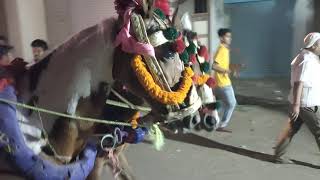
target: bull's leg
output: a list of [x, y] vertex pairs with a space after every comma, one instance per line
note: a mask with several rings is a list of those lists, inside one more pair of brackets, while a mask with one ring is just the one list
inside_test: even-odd
[[[124, 144], [116, 149], [114, 152], [115, 153], [114, 155], [118, 157], [120, 165], [121, 170], [122, 170], [118, 176], [115, 178], [118, 180], [134, 180], [133, 172], [130, 166], [129, 165], [127, 160], [124, 154], [125, 149], [128, 147], [128, 144]], [[99, 154], [101, 155], [97, 156], [93, 170], [88, 177], [88, 180], [102, 180], [102, 174], [107, 166], [108, 167], [111, 169], [112, 172], [113, 168], [111, 161], [106, 154]]]
[[[132, 170], [128, 163], [128, 162], [124, 154], [124, 152], [128, 146], [130, 144], [124, 144], [120, 146], [114, 151], [114, 155], [118, 158], [121, 171], [119, 175], [115, 178], [118, 180], [133, 180], [136, 178], [134, 178]], [[109, 158], [109, 160], [107, 164], [112, 171], [114, 167], [113, 167], [111, 162]]]
[[105, 155], [98, 155], [95, 161], [95, 163], [94, 167], [92, 171], [89, 175], [87, 179], [90, 180], [97, 180], [101, 179], [102, 174], [105, 167], [107, 163], [107, 159], [106, 159]]
[[135, 178], [133, 174], [134, 174], [132, 168], [130, 167], [126, 157], [124, 153], [126, 149], [127, 149], [129, 145], [128, 144], [124, 144], [122, 148], [120, 152], [119, 150], [118, 156], [120, 164], [122, 170], [119, 176], [119, 180], [134, 180]]
[[[125, 144], [116, 148], [114, 152], [114, 156], [118, 157], [121, 170], [122, 170], [117, 178], [117, 179], [122, 180], [133, 180], [135, 179], [133, 175], [134, 174], [130, 166], [129, 165], [127, 160], [124, 154], [125, 149], [128, 147], [128, 144]], [[102, 174], [104, 171], [106, 166], [109, 166], [109, 169], [110, 167], [112, 172], [113, 168], [111, 161], [106, 154], [103, 155], [97, 156], [96, 160], [95, 165], [92, 172], [90, 174], [88, 178], [90, 180], [98, 180], [102, 178]], [[143, 120], [152, 122], [150, 121], [153, 119], [154, 119], [152, 115], [146, 115], [148, 116], [141, 119]]]
[[70, 161], [71, 160], [75, 150], [75, 143], [78, 137], [78, 129], [77, 125], [75, 121], [70, 119], [66, 119], [60, 118], [60, 119], [56, 121], [53, 128], [51, 133], [50, 134], [49, 140], [55, 151], [58, 159], [66, 163]]
[[[95, 123], [89, 122], [82, 122], [75, 120], [65, 119], [61, 118], [56, 121], [51, 133], [50, 134], [50, 141], [54, 148], [57, 154], [59, 159], [64, 159], [64, 162], [69, 162], [76, 153], [78, 153], [84, 145], [86, 139], [90, 136], [93, 131], [92, 129]], [[103, 83], [97, 92], [93, 93], [90, 97], [79, 100], [76, 113], [79, 116], [87, 117], [85, 116], [96, 118], [100, 117], [105, 100], [105, 93]]]

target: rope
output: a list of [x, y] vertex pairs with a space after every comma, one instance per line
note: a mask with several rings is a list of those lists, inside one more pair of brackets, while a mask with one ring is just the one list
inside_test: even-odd
[[127, 104], [116, 101], [110, 100], [106, 100], [106, 104], [120, 107], [124, 108], [133, 109], [146, 112], [150, 112], [151, 110], [152, 109], [148, 107], [138, 106], [136, 104], [134, 108], [130, 107], [130, 105], [127, 105]]
[[123, 97], [116, 91], [111, 88], [111, 92], [115, 94], [120, 100], [127, 104], [130, 108], [135, 109], [136, 109], [135, 105], [133, 104], [125, 98]]
[[[50, 142], [49, 140], [49, 136], [47, 132], [44, 127], [42, 118], [41, 113], [38, 109], [37, 111], [38, 115], [40, 123], [41, 123], [41, 126], [42, 132], [44, 136], [46, 144], [47, 144], [54, 154], [54, 158], [55, 157], [62, 162], [65, 163], [69, 162], [72, 158], [71, 156], [65, 156], [59, 155], [56, 151], [54, 147]], [[38, 108], [35, 101], [34, 103], [33, 101], [33, 103], [35, 106], [35, 108]]]
[[[92, 122], [103, 124], [114, 125], [122, 126], [126, 126], [130, 127], [133, 126], [129, 123], [113, 121], [97, 119], [84, 117], [70, 115], [53, 111], [41, 108], [37, 108], [33, 106], [28, 105], [21, 103], [16, 102], [9, 100], [5, 100], [7, 99], [0, 98], [0, 102], [6, 103], [8, 104], [12, 104], [16, 106], [31, 110], [38, 111], [44, 113], [66, 118], [78, 120]], [[141, 126], [139, 127], [145, 127], [143, 126], [139, 125]]]

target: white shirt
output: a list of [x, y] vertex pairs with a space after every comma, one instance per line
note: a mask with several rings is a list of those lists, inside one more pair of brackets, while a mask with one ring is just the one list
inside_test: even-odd
[[295, 82], [299, 81], [303, 82], [303, 87], [300, 104], [301, 104], [301, 107], [307, 107], [320, 106], [320, 79], [319, 81], [320, 73], [320, 61], [319, 56], [318, 56], [311, 52], [307, 50], [302, 50], [298, 56], [294, 58], [294, 59], [291, 64], [291, 90], [288, 98], [290, 103], [293, 103], [293, 87]]

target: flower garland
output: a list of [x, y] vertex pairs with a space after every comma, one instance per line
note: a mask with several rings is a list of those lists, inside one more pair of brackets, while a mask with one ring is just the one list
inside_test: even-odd
[[193, 81], [195, 84], [200, 86], [206, 83], [210, 77], [208, 74], [206, 74], [199, 76], [195, 76], [193, 77]]
[[[180, 39], [176, 40], [176, 44], [182, 42], [178, 42], [178, 40], [183, 39], [185, 46], [184, 48], [174, 48], [180, 50], [178, 51], [180, 59], [187, 65], [191, 66], [197, 63], [199, 64], [201, 72], [202, 72], [201, 75], [196, 75], [192, 78], [195, 85], [201, 86], [205, 84], [207, 84], [209, 87], [214, 88], [216, 84], [216, 82], [214, 78], [210, 76], [209, 52], [208, 51], [207, 47], [206, 47], [202, 45], [196, 45], [194, 41], [197, 41], [198, 38], [196, 33], [194, 32], [185, 30], [183, 33], [183, 37], [179, 37], [179, 38]], [[179, 47], [183, 47], [180, 44]], [[177, 45], [173, 47], [178, 47]], [[192, 39], [188, 39], [188, 38], [188, 37]]]
[[193, 83], [192, 78], [194, 74], [191, 68], [190, 67], [186, 67], [184, 72], [183, 75], [183, 79], [181, 84], [178, 90], [174, 92], [169, 92], [161, 89], [161, 87], [156, 84], [153, 79], [151, 74], [148, 71], [145, 64], [142, 59], [141, 55], [136, 55], [132, 61], [131, 60], [131, 65], [138, 78], [138, 79], [141, 84], [149, 94], [150, 96], [163, 104], [172, 105], [180, 104], [184, 101], [187, 96], [187, 94]]
[[139, 124], [138, 125], [138, 120], [140, 117], [140, 112], [139, 111], [135, 113], [131, 120], [131, 124], [133, 129], [137, 129]]

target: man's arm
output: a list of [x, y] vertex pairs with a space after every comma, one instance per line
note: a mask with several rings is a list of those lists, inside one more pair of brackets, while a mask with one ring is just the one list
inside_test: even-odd
[[215, 61], [212, 67], [213, 70], [217, 72], [225, 74], [230, 73], [230, 70], [225, 69], [220, 67]]
[[293, 92], [293, 105], [300, 105], [301, 95], [302, 95], [303, 83], [302, 81], [299, 81], [294, 83]]
[[294, 83], [293, 92], [293, 99], [291, 111], [290, 114], [291, 112], [290, 116], [292, 120], [296, 120], [298, 118], [300, 110], [300, 106], [301, 98], [303, 87], [303, 83], [302, 81], [298, 81]]

